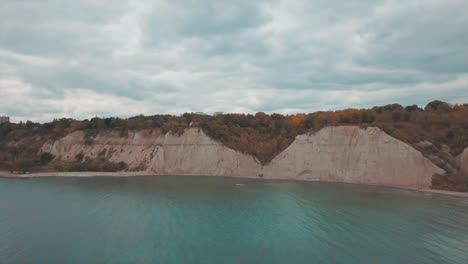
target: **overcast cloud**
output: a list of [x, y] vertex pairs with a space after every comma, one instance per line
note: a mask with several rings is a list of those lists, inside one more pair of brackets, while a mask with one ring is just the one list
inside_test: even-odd
[[89, 118], [95, 116], [117, 116], [126, 117], [141, 114], [171, 113], [176, 114], [194, 111], [254, 112], [258, 111], [288, 113], [370, 106], [391, 103], [423, 105], [434, 98], [454, 103], [468, 103], [468, 0], [385, 1], [375, 0], [346, 1], [330, 0], [261, 1], [241, 0], [158, 0], [152, 1], [94, 0], [0, 0], [0, 113], [11, 115], [14, 122], [21, 120], [49, 121], [56, 117]]

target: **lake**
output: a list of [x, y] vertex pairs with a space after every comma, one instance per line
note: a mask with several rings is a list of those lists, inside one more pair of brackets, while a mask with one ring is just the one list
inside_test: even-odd
[[0, 263], [464, 263], [468, 263], [468, 199], [371, 186], [309, 182], [269, 181], [211, 177], [159, 177], [100, 178], [68, 178], [0, 179]]

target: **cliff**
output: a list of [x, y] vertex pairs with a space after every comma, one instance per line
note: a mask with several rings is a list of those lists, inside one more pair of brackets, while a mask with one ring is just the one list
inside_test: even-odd
[[461, 174], [465, 176], [468, 176], [468, 148], [465, 148], [463, 152], [457, 157], [458, 165], [459, 165]]
[[392, 137], [375, 127], [364, 129], [357, 127], [342, 126], [340, 127], [327, 127], [312, 135], [299, 135], [292, 144], [275, 158], [264, 170], [265, 177], [275, 179], [292, 179], [343, 182], [401, 186], [430, 187], [433, 174], [444, 174], [443, 170], [434, 165], [419, 152], [407, 144]]
[[358, 127], [343, 126], [339, 127], [327, 127], [314, 134], [297, 136], [293, 143], [263, 168], [258, 160], [252, 156], [231, 149], [207, 136], [201, 129], [195, 128], [186, 129], [181, 135], [165, 134], [161, 135], [154, 130], [131, 131], [125, 137], [114, 131], [101, 132], [90, 138], [80, 131], [74, 132], [57, 141], [44, 144], [41, 152], [48, 152], [54, 155], [56, 160], [74, 160], [78, 157], [86, 159], [104, 158], [111, 162], [125, 162], [131, 170], [145, 171], [160, 175], [200, 175], [250, 177], [260, 177], [271, 179], [313, 180], [415, 187], [430, 187], [433, 174], [444, 174], [443, 170], [434, 165], [419, 152], [410, 146], [388, 135], [377, 128], [362, 129]]
[[158, 130], [129, 131], [128, 135], [122, 136], [117, 131], [105, 131], [92, 138], [87, 138], [82, 131], [72, 133], [63, 138], [52, 143], [44, 144], [42, 151], [51, 153], [59, 160], [75, 160], [77, 156], [82, 156], [84, 160], [89, 159], [104, 158], [111, 162], [123, 162], [127, 164], [130, 170], [137, 170], [169, 175], [205, 175], [249, 177], [256, 177], [261, 169], [260, 163], [253, 157], [228, 148], [206, 136], [200, 128], [188, 129], [180, 136], [169, 133], [162, 135], [156, 132]]

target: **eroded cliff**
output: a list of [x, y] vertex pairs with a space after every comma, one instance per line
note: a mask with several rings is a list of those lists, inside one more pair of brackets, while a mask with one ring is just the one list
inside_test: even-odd
[[73, 160], [79, 157], [85, 159], [104, 158], [112, 162], [125, 162], [131, 170], [144, 170], [155, 174], [182, 175], [209, 175], [245, 177], [260, 177], [271, 179], [313, 180], [417, 187], [429, 187], [433, 174], [444, 174], [443, 170], [434, 165], [419, 152], [407, 144], [393, 138], [377, 128], [362, 129], [358, 127], [343, 126], [324, 128], [315, 134], [298, 136], [292, 144], [263, 168], [258, 160], [251, 156], [231, 149], [208, 137], [201, 129], [195, 128], [186, 129], [182, 135], [166, 134], [162, 135], [154, 130], [144, 130], [137, 132], [130, 132], [124, 136], [115, 131], [101, 132], [94, 137], [88, 137], [81, 131], [72, 133], [61, 139], [43, 146], [42, 151], [52, 153], [58, 160]]
[[458, 156], [458, 162], [460, 169], [461, 174], [467, 176], [468, 176], [468, 148], [465, 148], [463, 152]]
[[327, 127], [312, 135], [301, 135], [284, 151], [277, 156], [269, 165], [265, 167], [263, 172], [266, 178], [329, 181], [401, 186], [430, 187], [433, 174], [444, 174], [443, 170], [434, 165], [419, 152], [407, 144], [389, 136], [378, 128], [372, 127], [365, 129], [348, 126]]
[[42, 149], [43, 152], [51, 152], [57, 159], [68, 160], [74, 160], [78, 156], [82, 156], [84, 160], [88, 159], [105, 158], [111, 162], [125, 162], [131, 170], [141, 170], [153, 172], [157, 174], [178, 175], [205, 175], [249, 177], [257, 177], [261, 169], [260, 163], [253, 157], [228, 148], [206, 136], [200, 128], [187, 129], [181, 136], [169, 133], [162, 135], [155, 130], [145, 130], [137, 132], [131, 131], [125, 136], [121, 136], [119, 132], [111, 131], [101, 132], [95, 137], [87, 138], [83, 132], [77, 131], [51, 144], [45, 144]]

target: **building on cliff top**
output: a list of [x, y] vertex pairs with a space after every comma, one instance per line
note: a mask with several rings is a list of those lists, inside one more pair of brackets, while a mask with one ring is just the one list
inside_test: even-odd
[[7, 123], [11, 122], [10, 121], [10, 117], [8, 116], [0, 116], [0, 124]]

